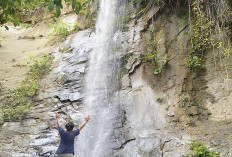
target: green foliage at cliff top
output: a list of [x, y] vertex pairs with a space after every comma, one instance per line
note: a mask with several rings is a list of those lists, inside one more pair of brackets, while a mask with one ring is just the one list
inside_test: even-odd
[[[63, 9], [63, 1], [61, 0], [0, 0], [0, 23], [1, 25], [4, 24], [9, 21], [10, 22], [11, 22], [15, 25], [13, 26], [18, 26], [20, 23], [21, 16], [25, 10], [31, 9], [37, 9], [41, 6], [47, 7], [49, 11], [52, 11], [56, 17], [59, 17], [61, 14], [61, 9]], [[78, 14], [82, 8], [82, 6], [85, 2], [86, 4], [86, 0], [64, 0], [65, 3], [68, 4], [72, 5], [72, 9]], [[5, 27], [8, 29], [6, 25]]]

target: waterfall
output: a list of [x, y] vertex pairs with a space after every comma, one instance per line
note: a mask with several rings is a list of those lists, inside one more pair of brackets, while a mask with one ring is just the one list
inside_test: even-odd
[[117, 0], [101, 0], [100, 4], [100, 8], [96, 25], [96, 30], [95, 34], [93, 38], [94, 44], [93, 49], [90, 53], [90, 58], [89, 65], [85, 79], [85, 85], [86, 83], [85, 92], [84, 102], [85, 110], [85, 114], [91, 114], [91, 119], [90, 121], [78, 137], [75, 148], [75, 154], [79, 157], [107, 157], [112, 155], [116, 140], [113, 136], [116, 122], [117, 124], [118, 110], [118, 106], [110, 103], [110, 100], [117, 87], [119, 86], [118, 79], [119, 81], [119, 63], [116, 59], [115, 51], [116, 45], [117, 45], [113, 39], [115, 33], [119, 27], [118, 23], [120, 15], [119, 9], [122, 4]]

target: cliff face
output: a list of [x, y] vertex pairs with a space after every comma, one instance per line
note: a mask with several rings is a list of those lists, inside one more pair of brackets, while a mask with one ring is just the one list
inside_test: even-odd
[[[127, 37], [127, 42], [122, 45], [127, 48], [123, 51], [125, 54], [125, 71], [128, 71], [122, 77], [121, 81], [122, 89], [119, 93], [121, 100], [122, 108], [125, 112], [124, 117], [125, 121], [122, 131], [126, 142], [120, 148], [119, 154], [125, 154], [122, 156], [181, 156], [188, 155], [189, 149], [188, 144], [193, 140], [198, 140], [219, 151], [221, 156], [231, 156], [229, 149], [231, 145], [229, 132], [231, 119], [230, 109], [231, 95], [229, 91], [231, 87], [231, 81], [224, 79], [226, 74], [226, 70], [220, 67], [219, 62], [214, 62], [211, 50], [207, 52], [205, 61], [200, 67], [191, 69], [187, 67], [187, 61], [189, 53], [190, 40], [189, 33], [189, 24], [180, 12], [186, 11], [184, 7], [172, 9], [166, 6], [162, 7], [154, 7], [149, 10], [146, 15], [130, 21], [128, 25], [130, 31], [122, 35]], [[148, 48], [153, 41], [152, 50], [156, 55], [157, 64], [146, 58], [146, 53], [150, 51]]]
[[[228, 157], [232, 156], [230, 149], [231, 145], [231, 113], [232, 107], [230, 105], [232, 98], [230, 92], [226, 92], [231, 88], [231, 82], [227, 80], [222, 80], [223, 69], [216, 72], [214, 62], [211, 62], [212, 56], [207, 54], [207, 60], [199, 69], [189, 69], [186, 65], [189, 48], [188, 46], [189, 37], [188, 33], [189, 29], [189, 25], [179, 14], [175, 9], [168, 7], [152, 7], [145, 14], [138, 16], [131, 14], [124, 31], [116, 31], [114, 38], [122, 41], [120, 47], [117, 51], [118, 62], [121, 63], [121, 76], [120, 80], [121, 84], [117, 91], [113, 93], [110, 103], [115, 108], [116, 115], [113, 119], [114, 125], [114, 133], [112, 136], [112, 147], [110, 156], [133, 157], [175, 157], [188, 156], [190, 142], [195, 139], [201, 141], [210, 147], [220, 152], [220, 156], [224, 157]], [[58, 145], [59, 139], [56, 128], [55, 116], [55, 112], [60, 112], [63, 126], [66, 121], [72, 120], [79, 125], [84, 119], [84, 114], [85, 105], [83, 101], [85, 98], [83, 91], [85, 84], [85, 76], [88, 71], [89, 54], [94, 48], [93, 42], [95, 34], [92, 30], [84, 30], [70, 36], [60, 45], [66, 50], [62, 53], [58, 50], [54, 52], [55, 60], [53, 66], [53, 70], [42, 81], [45, 88], [40, 90], [39, 94], [34, 100], [34, 107], [22, 122], [5, 122], [0, 131], [0, 152], [2, 157], [18, 157], [53, 156]], [[145, 54], [149, 51], [156, 51], [156, 64]], [[76, 145], [80, 145], [77, 138]], [[147, 49], [150, 45], [151, 50]], [[91, 125], [95, 124], [90, 121]]]
[[[127, 48], [123, 52], [128, 56], [125, 67], [126, 74], [123, 75], [121, 81], [121, 89], [119, 93], [121, 107], [124, 112], [123, 128], [119, 130], [122, 132], [123, 140], [124, 141], [119, 149], [115, 152], [121, 156], [182, 156], [187, 154], [188, 150], [188, 144], [191, 137], [186, 134], [179, 129], [174, 127], [170, 117], [175, 117], [179, 106], [180, 96], [183, 90], [183, 87], [187, 73], [187, 70], [184, 64], [186, 60], [185, 56], [185, 52], [187, 49], [187, 44], [188, 36], [184, 34], [185, 22], [181, 27], [177, 24], [182, 21], [175, 13], [167, 20], [165, 20], [165, 12], [158, 7], [154, 7], [145, 15], [137, 19], [133, 20], [128, 24], [129, 32], [122, 35], [127, 37], [127, 42], [121, 46]], [[159, 74], [155, 75], [153, 70], [155, 65], [144, 59], [147, 52], [147, 46], [151, 42], [155, 43], [153, 51], [155, 51], [158, 58], [164, 62], [165, 69], [163, 69]], [[149, 38], [151, 31], [155, 35], [151, 38]]]
[[[207, 52], [205, 61], [200, 67], [191, 69], [187, 67], [187, 61], [189, 53], [190, 40], [189, 33], [189, 24], [180, 12], [185, 10], [184, 7], [173, 9], [166, 6], [162, 7], [154, 7], [148, 11], [146, 15], [131, 21], [128, 25], [130, 31], [122, 35], [127, 37], [126, 47], [125, 52], [125, 68], [127, 72], [121, 78], [122, 89], [119, 93], [124, 113], [125, 122], [123, 128], [128, 132], [125, 137], [125, 130], [122, 131], [126, 141], [120, 148], [119, 154], [125, 154], [122, 156], [182, 156], [187, 155], [190, 151], [188, 145], [192, 140], [198, 140], [219, 151], [221, 156], [231, 156], [229, 149], [231, 145], [230, 138], [228, 133], [230, 128], [230, 109], [231, 95], [229, 91], [231, 87], [231, 81], [224, 79], [226, 74], [226, 70], [220, 67], [219, 62], [214, 62], [211, 50]], [[155, 52], [157, 62], [155, 63], [146, 58], [146, 53], [150, 51], [148, 48], [152, 41], [154, 43], [152, 51]]]

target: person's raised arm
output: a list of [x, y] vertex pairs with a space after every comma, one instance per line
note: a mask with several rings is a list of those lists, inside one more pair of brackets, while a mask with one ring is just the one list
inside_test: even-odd
[[60, 123], [59, 119], [60, 117], [58, 113], [56, 113], [56, 119], [58, 127], [60, 127]]
[[79, 130], [83, 129], [84, 127], [88, 122], [90, 118], [90, 115], [89, 115], [85, 118], [85, 122], [79, 127]]

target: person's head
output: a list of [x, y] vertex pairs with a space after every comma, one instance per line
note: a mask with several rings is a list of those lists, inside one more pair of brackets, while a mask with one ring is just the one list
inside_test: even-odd
[[74, 127], [74, 123], [72, 122], [70, 122], [66, 124], [65, 127], [67, 130], [68, 131], [72, 131]]

